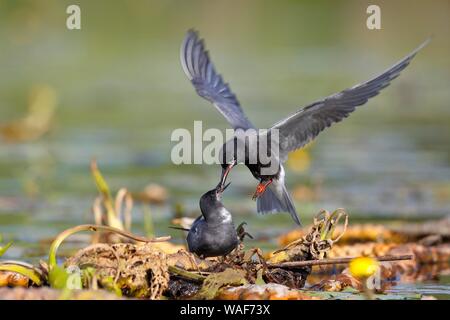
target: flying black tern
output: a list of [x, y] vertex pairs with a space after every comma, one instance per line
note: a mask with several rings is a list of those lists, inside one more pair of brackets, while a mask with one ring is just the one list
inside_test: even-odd
[[[221, 182], [223, 186], [231, 169], [238, 163], [244, 163], [249, 169], [254, 177], [260, 181], [253, 196], [257, 199], [257, 209], [258, 213], [288, 212], [296, 223], [300, 226], [300, 221], [291, 198], [285, 186], [285, 171], [282, 165], [287, 159], [289, 153], [304, 146], [311, 141], [322, 131], [333, 124], [341, 121], [357, 108], [365, 103], [389, 85], [409, 64], [414, 57], [429, 41], [428, 39], [416, 49], [384, 72], [370, 80], [354, 86], [310, 104], [291, 115], [276, 123], [263, 134], [257, 134], [259, 140], [268, 138], [274, 131], [278, 130], [277, 152], [271, 151], [270, 156], [271, 164], [275, 164], [277, 170], [271, 174], [265, 174], [261, 171], [265, 166], [258, 162], [249, 161], [249, 141], [246, 137], [244, 143], [237, 143], [241, 138], [236, 135], [224, 144], [221, 160], [222, 171]], [[216, 71], [204, 46], [204, 42], [195, 30], [188, 30], [181, 47], [181, 62], [183, 69], [199, 95], [212, 103], [236, 131], [243, 130], [256, 129], [244, 113], [237, 98], [228, 85]]]

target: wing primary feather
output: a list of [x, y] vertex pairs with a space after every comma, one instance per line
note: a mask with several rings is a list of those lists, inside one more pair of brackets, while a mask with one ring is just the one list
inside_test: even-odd
[[278, 129], [280, 140], [280, 154], [283, 160], [285, 160], [289, 152], [302, 147], [312, 140], [322, 131], [333, 124], [341, 121], [345, 118], [359, 106], [363, 105], [371, 98], [379, 94], [380, 91], [390, 85], [391, 81], [398, 77], [403, 70], [407, 67], [419, 51], [429, 43], [430, 38], [405, 57], [382, 73], [372, 79], [315, 102], [301, 109], [292, 115], [276, 123], [271, 129]]
[[209, 53], [205, 48], [203, 39], [199, 39], [197, 31], [189, 30], [186, 35], [181, 47], [180, 56], [181, 64], [184, 71], [188, 78], [194, 86], [199, 95], [212, 103], [231, 125], [235, 129], [245, 129], [253, 128], [253, 126], [244, 113], [235, 95], [231, 90], [228, 84], [223, 79], [221, 75], [217, 73], [209, 57]]

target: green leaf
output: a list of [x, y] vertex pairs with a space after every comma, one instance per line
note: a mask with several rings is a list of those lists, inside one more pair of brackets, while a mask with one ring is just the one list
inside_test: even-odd
[[12, 244], [12, 240], [11, 242], [10, 242], [5, 245], [6, 246], [0, 247], [0, 257], [9, 249]]
[[101, 279], [101, 281], [102, 287], [106, 289], [115, 293], [118, 297], [122, 297], [122, 292], [120, 288], [116, 282], [115, 281], [113, 277], [109, 276]]
[[144, 217], [144, 227], [145, 233], [147, 237], [153, 237], [155, 232], [154, 231], [154, 224], [152, 214], [150, 207], [145, 205], [144, 207], [143, 205]]
[[37, 285], [41, 285], [42, 281], [41, 279], [41, 275], [36, 271], [30, 268], [24, 267], [26, 266], [10, 263], [5, 264], [7, 263], [1, 264], [0, 262], [0, 271], [6, 271], [15, 272], [27, 277]]
[[106, 181], [98, 168], [97, 164], [94, 159], [91, 163], [91, 172], [98, 190], [102, 196], [104, 205], [106, 209], [107, 213], [108, 225], [119, 229], [124, 230], [125, 229], [122, 222], [118, 217], [118, 213], [114, 210], [113, 199], [111, 194], [110, 189]]
[[257, 273], [257, 277], [255, 283], [255, 284], [259, 285], [263, 285], [266, 284], [263, 278], [263, 271], [261, 268]]
[[57, 265], [55, 265], [50, 268], [48, 276], [48, 280], [52, 288], [59, 289], [66, 289], [66, 287], [67, 281], [69, 277], [69, 273], [66, 270], [66, 269]]
[[110, 189], [103, 176], [98, 168], [96, 161], [92, 161], [91, 164], [91, 171], [98, 190], [103, 196], [105, 200], [113, 202], [112, 201], [112, 197], [110, 191]]

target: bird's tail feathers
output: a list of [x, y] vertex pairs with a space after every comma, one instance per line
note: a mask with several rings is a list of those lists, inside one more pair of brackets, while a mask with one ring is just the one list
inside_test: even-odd
[[295, 223], [301, 226], [301, 223], [299, 219], [295, 208], [292, 200], [284, 184], [278, 185], [281, 189], [279, 193], [276, 189], [277, 186], [270, 185], [261, 196], [257, 198], [257, 212], [263, 214], [270, 213], [285, 212], [289, 212], [291, 216]]

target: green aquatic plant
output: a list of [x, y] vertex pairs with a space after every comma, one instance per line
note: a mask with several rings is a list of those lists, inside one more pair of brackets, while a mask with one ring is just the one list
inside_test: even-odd
[[94, 214], [96, 219], [96, 223], [100, 224], [104, 214], [102, 212], [102, 205], [106, 211], [106, 222], [108, 226], [123, 230], [129, 230], [129, 223], [124, 224], [120, 219], [122, 203], [124, 199], [126, 200], [125, 221], [132, 221], [129, 217], [132, 205], [131, 197], [125, 189], [121, 189], [118, 193], [115, 202], [111, 194], [109, 186], [98, 168], [96, 161], [92, 159], [91, 164], [91, 172], [100, 195], [100, 199], [99, 197], [94, 204]]
[[145, 233], [147, 237], [153, 237], [155, 231], [153, 218], [152, 213], [150, 206], [145, 205], [143, 206], [144, 220], [144, 227]]
[[0, 271], [5, 271], [14, 272], [23, 275], [29, 279], [35, 284], [39, 286], [43, 283], [43, 279], [44, 277], [41, 270], [37, 268], [30, 264], [24, 262], [18, 261], [0, 261]]
[[[328, 240], [333, 242], [337, 242], [343, 235], [348, 225], [348, 215], [343, 208], [339, 208], [330, 214], [327, 210], [322, 210], [319, 214], [314, 221], [320, 221], [319, 225], [320, 235], [320, 240], [325, 241], [323, 240]], [[344, 232], [341, 233], [337, 238], [333, 239], [333, 234], [337, 225], [339, 221], [342, 217], [345, 217], [344, 228]]]
[[30, 90], [27, 113], [21, 118], [7, 123], [0, 123], [0, 137], [11, 143], [16, 143], [30, 141], [34, 141], [40, 138], [50, 130], [53, 124], [58, 103], [57, 93], [53, 87], [43, 84], [45, 85], [37, 85]]
[[4, 246], [0, 246], [0, 257], [4, 254], [5, 254], [7, 250], [11, 247], [12, 243], [12, 241], [9, 242], [5, 245]]
[[195, 299], [210, 300], [215, 298], [221, 288], [232, 286], [241, 286], [246, 284], [249, 282], [245, 279], [246, 274], [245, 270], [236, 269], [232, 268], [228, 268], [224, 270], [225, 271], [209, 274], [204, 280], [201, 288], [197, 294], [195, 295]]
[[[31, 280], [34, 284], [38, 285], [38, 286], [42, 284], [43, 277], [42, 272], [32, 265], [24, 262], [18, 261], [0, 261], [0, 271], [5, 271], [14, 272], [22, 275], [26, 277]], [[0, 247], [0, 256], [1, 258], [12, 245], [14, 243], [11, 241], [5, 245]], [[3, 240], [0, 234], [0, 242]]]

